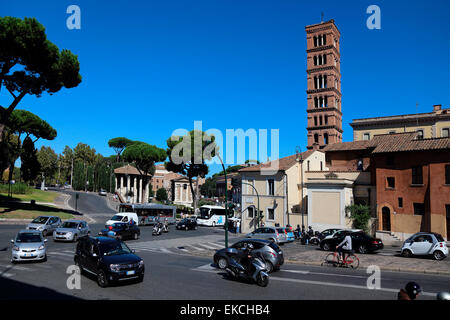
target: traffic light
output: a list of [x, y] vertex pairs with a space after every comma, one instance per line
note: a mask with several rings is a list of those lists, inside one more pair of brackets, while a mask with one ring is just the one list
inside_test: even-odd
[[233, 203], [227, 203], [226, 205], [228, 217], [233, 217], [234, 215], [234, 210], [236, 207], [237, 206]]

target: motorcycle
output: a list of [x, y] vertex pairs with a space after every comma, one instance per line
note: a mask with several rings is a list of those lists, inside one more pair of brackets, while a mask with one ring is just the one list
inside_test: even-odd
[[309, 239], [309, 242], [314, 245], [319, 245], [321, 241], [324, 237], [322, 233], [317, 231], [316, 231], [314, 235], [314, 236]]
[[162, 231], [162, 228], [157, 224], [155, 224], [153, 228], [152, 233], [153, 237], [155, 235], [161, 235]]
[[[249, 280], [256, 282], [256, 284], [262, 287], [266, 287], [269, 282], [269, 275], [268, 275], [265, 262], [263, 258], [251, 255], [250, 263], [251, 267], [244, 268], [241, 264], [237, 263], [235, 259], [231, 258], [228, 265], [225, 269], [227, 273], [230, 278]], [[235, 257], [238, 253], [237, 249], [233, 248], [228, 248], [227, 251], [231, 256], [235, 255]]]
[[162, 228], [162, 232], [167, 233], [169, 232], [169, 228], [168, 225], [164, 224], [163, 224]]

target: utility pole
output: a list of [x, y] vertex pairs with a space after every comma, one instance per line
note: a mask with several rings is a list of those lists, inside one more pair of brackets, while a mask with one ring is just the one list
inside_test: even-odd
[[72, 156], [71, 167], [71, 179], [70, 183], [72, 190], [73, 188], [73, 183], [72, 185], [73, 181], [73, 158]]
[[225, 181], [225, 247], [228, 248], [228, 211], [227, 192], [227, 181], [226, 170], [222, 160], [218, 152], [217, 155], [217, 156], [221, 162], [224, 173]]

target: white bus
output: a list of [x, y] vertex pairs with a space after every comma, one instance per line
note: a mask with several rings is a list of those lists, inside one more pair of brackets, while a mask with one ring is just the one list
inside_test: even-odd
[[[221, 226], [225, 225], [225, 208], [218, 206], [205, 205], [201, 207], [200, 208], [200, 213], [198, 218], [197, 219], [197, 224], [199, 225], [210, 226]], [[232, 214], [229, 209], [228, 214], [229, 214], [229, 218]]]

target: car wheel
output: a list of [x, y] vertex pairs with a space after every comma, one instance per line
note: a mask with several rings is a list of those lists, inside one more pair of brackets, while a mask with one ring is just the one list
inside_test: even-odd
[[144, 275], [142, 275], [138, 277], [137, 281], [138, 283], [142, 283], [144, 279]]
[[266, 267], [267, 272], [270, 273], [274, 271], [274, 267], [272, 263], [270, 261], [266, 261], [265, 265]]
[[434, 250], [433, 257], [436, 260], [442, 260], [447, 257], [442, 252], [438, 250], [437, 250], [435, 252]]
[[134, 233], [134, 240], [138, 240], [138, 238], [139, 238], [137, 233]]
[[42, 262], [46, 262], [47, 260], [47, 256], [46, 254], [42, 260]]
[[324, 243], [324, 246], [323, 244], [322, 249], [326, 251], [330, 251], [330, 245], [328, 243]]
[[197, 226], [196, 227], [195, 225], [194, 230], [197, 230]]
[[73, 240], [73, 242], [77, 242], [77, 235], [74, 235]]
[[44, 229], [42, 232], [43, 237], [46, 237], [47, 235], [47, 230]]
[[368, 252], [367, 247], [365, 245], [361, 245], [360, 247], [359, 245], [358, 251], [360, 254], [364, 254]]
[[220, 259], [219, 257], [218, 263], [217, 263], [220, 269], [224, 269], [228, 266], [228, 262], [226, 258], [222, 257]]
[[216, 225], [215, 221], [214, 223], [213, 221], [212, 226], [215, 227]]
[[187, 232], [189, 230], [188, 226], [186, 226], [185, 229]]
[[410, 257], [412, 256], [412, 252], [410, 250], [406, 249], [402, 251], [401, 255], [404, 257]]
[[97, 275], [97, 282], [100, 287], [104, 288], [108, 286], [108, 282], [107, 277], [104, 271], [102, 270], [100, 270]]

